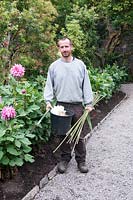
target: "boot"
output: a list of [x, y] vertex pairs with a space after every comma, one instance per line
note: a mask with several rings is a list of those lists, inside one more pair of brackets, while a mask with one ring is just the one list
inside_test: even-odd
[[88, 171], [89, 171], [87, 166], [85, 162], [82, 162], [78, 163], [78, 169], [79, 169], [81, 173], [88, 173]]
[[60, 164], [57, 165], [57, 168], [58, 172], [62, 174], [66, 172], [68, 166], [68, 162], [66, 161], [62, 161], [58, 163]]

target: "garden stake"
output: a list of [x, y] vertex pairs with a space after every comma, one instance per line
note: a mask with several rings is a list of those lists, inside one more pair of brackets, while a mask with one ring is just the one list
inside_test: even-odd
[[35, 128], [39, 125], [46, 115], [50, 110], [46, 111], [38, 122], [34, 124], [33, 128], [31, 130], [31, 134], [33, 132]]

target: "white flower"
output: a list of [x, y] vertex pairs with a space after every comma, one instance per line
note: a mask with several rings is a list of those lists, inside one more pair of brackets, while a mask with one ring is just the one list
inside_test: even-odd
[[66, 115], [66, 111], [65, 111], [63, 106], [57, 105], [58, 106], [54, 106], [51, 110], [51, 113], [56, 114], [54, 115], [65, 116]]

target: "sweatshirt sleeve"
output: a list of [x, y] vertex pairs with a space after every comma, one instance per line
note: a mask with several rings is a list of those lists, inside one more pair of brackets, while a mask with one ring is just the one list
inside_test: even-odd
[[44, 90], [44, 98], [46, 102], [47, 103], [52, 101], [54, 97], [53, 86], [54, 88], [54, 83], [51, 69], [49, 68], [46, 82]]
[[91, 105], [93, 100], [93, 94], [91, 85], [88, 73], [85, 65], [84, 77], [83, 86], [83, 94], [84, 104], [87, 105]]

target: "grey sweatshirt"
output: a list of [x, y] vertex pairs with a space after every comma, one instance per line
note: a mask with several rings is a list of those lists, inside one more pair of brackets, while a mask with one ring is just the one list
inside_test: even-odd
[[91, 104], [93, 99], [93, 95], [91, 86], [88, 74], [86, 68], [85, 64], [80, 60], [76, 58], [74, 58], [72, 62], [66, 62], [64, 61], [60, 58], [51, 64], [48, 71], [47, 79], [44, 91], [44, 98], [46, 102], [50, 102], [54, 99], [55, 99], [60, 102], [74, 103], [75, 102], [81, 102], [86, 105]]

